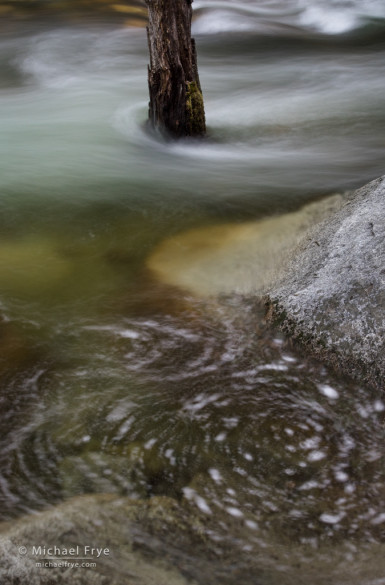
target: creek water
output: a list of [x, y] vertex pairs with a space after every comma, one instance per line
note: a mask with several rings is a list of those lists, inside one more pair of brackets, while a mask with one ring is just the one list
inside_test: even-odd
[[[139, 499], [166, 494], [212, 518], [211, 538], [257, 558], [260, 567], [268, 566], [265, 583], [318, 582], [318, 571], [306, 582], [308, 567], [323, 567], [331, 583], [354, 582], [353, 568], [361, 583], [385, 583], [380, 560], [371, 551], [383, 544], [385, 520], [384, 416], [385, 402], [381, 393], [345, 378], [308, 359], [264, 323], [262, 306], [234, 284], [225, 294], [202, 294], [159, 282], [146, 261], [161, 242], [188, 230], [261, 219], [296, 210], [321, 196], [358, 186], [384, 173], [385, 87], [384, 2], [329, 0], [321, 6], [314, 1], [196, 1], [194, 25], [209, 133], [207, 141], [169, 143], [147, 129], [146, 30], [95, 19], [44, 26], [26, 19], [1, 34], [0, 237], [1, 383], [0, 518], [7, 521], [82, 493], [113, 492]], [[341, 555], [328, 566], [325, 559], [338, 549]], [[339, 576], [331, 576], [338, 564]]]

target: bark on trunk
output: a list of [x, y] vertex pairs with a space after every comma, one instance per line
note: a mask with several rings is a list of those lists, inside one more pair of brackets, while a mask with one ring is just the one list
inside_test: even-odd
[[198, 75], [195, 43], [191, 36], [192, 0], [146, 0], [149, 12], [149, 24], [147, 30], [150, 55], [150, 63], [148, 75], [150, 97], [149, 110], [149, 117], [154, 127], [175, 137], [192, 136], [204, 136], [206, 129], [204, 107], [202, 93]]

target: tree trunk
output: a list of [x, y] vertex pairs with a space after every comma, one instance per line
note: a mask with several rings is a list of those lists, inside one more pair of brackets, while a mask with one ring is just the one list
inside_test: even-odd
[[150, 55], [150, 63], [148, 76], [150, 97], [149, 110], [149, 118], [154, 127], [174, 137], [203, 136], [206, 130], [204, 107], [202, 93], [198, 75], [195, 43], [191, 36], [192, 0], [146, 0], [149, 11], [149, 24], [147, 30]]

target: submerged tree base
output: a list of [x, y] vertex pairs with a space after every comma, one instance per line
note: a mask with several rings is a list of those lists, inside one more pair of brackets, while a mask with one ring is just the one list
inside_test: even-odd
[[192, 13], [191, 0], [146, 0], [149, 11], [149, 24], [147, 30], [150, 55], [150, 62], [148, 79], [150, 96], [149, 111], [149, 118], [154, 128], [167, 133], [175, 137], [204, 136], [206, 132], [205, 116], [203, 98], [198, 74], [195, 43], [191, 36], [191, 23]]

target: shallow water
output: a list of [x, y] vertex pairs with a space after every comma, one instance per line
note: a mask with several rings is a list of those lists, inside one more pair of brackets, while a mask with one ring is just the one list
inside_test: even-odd
[[[349, 556], [383, 542], [385, 479], [383, 452], [385, 403], [380, 393], [340, 377], [304, 357], [276, 332], [266, 328], [260, 304], [238, 294], [203, 296], [159, 282], [147, 263], [159, 243], [186, 230], [256, 220], [293, 210], [323, 195], [358, 186], [384, 172], [385, 82], [382, 2], [333, 2], [324, 10], [310, 2], [216, 2], [197, 2], [194, 24], [209, 132], [206, 142], [166, 143], [146, 129], [147, 101], [146, 73], [147, 55], [145, 30], [92, 20], [70, 25], [45, 26], [26, 20], [1, 38], [0, 226], [1, 390], [0, 494], [1, 519], [13, 518], [81, 493], [114, 492], [142, 499], [164, 493], [210, 516], [212, 538], [254, 555], [273, 572], [265, 583], [287, 583], [298, 574], [297, 562], [316, 563], [336, 545], [348, 547], [341, 556], [342, 573], [348, 574]], [[282, 552], [274, 567], [262, 552], [272, 547]]]

